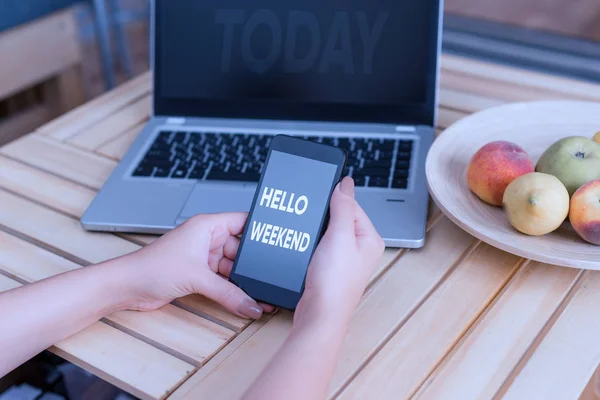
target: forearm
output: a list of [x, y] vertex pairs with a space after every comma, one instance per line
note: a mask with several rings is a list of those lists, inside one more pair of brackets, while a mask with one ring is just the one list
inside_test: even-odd
[[281, 348], [245, 395], [245, 399], [267, 400], [272, 399], [284, 399], [288, 400], [301, 399], [324, 399], [327, 395], [331, 378], [335, 370], [339, 352], [344, 340], [348, 323], [345, 319], [337, 322], [331, 321], [326, 322], [305, 324], [299, 327], [294, 327], [289, 337]]
[[118, 270], [120, 266], [119, 261], [111, 261], [104, 264], [84, 268], [66, 273], [32, 284], [0, 294], [0, 319], [3, 325], [0, 334], [0, 378], [45, 349], [94, 323], [103, 317], [126, 307], [127, 297], [126, 283], [119, 275]]

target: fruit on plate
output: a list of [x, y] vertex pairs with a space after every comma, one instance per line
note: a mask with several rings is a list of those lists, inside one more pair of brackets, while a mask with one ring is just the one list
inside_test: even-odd
[[508, 141], [495, 141], [487, 144], [480, 148], [474, 155], [470, 161], [467, 171], [467, 182], [470, 189], [477, 197], [489, 204], [496, 206], [501, 206], [505, 189], [513, 180], [527, 173], [534, 172], [535, 165], [526, 151], [516, 144]]
[[571, 198], [571, 203], [569, 217], [572, 226], [581, 238], [595, 245], [600, 245], [600, 180], [594, 180], [580, 187]]
[[510, 223], [515, 229], [522, 233], [533, 236], [540, 236], [553, 232], [565, 221], [569, 213], [570, 198], [567, 190], [560, 180], [552, 175], [537, 172], [533, 172], [519, 177], [509, 184], [504, 194], [503, 201], [503, 207]]
[[571, 197], [577, 189], [586, 183], [600, 178], [600, 144], [592, 140], [585, 137], [575, 136], [570, 136], [562, 139], [556, 142], [545, 151], [536, 165], [536, 172], [544, 173], [556, 176], [565, 186]]
[[596, 133], [593, 138], [594, 141], [600, 144], [600, 131]]

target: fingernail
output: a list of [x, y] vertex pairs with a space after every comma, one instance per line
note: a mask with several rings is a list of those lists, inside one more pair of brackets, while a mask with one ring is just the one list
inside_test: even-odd
[[248, 318], [255, 319], [259, 319], [262, 315], [263, 311], [261, 307], [257, 303], [251, 299], [246, 298], [238, 305], [237, 311]]
[[340, 186], [340, 190], [347, 195], [354, 197], [354, 182], [352, 178], [346, 177], [341, 181]]

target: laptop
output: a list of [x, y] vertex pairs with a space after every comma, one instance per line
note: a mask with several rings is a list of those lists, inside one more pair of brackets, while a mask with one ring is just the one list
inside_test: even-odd
[[348, 163], [344, 174], [355, 178], [357, 200], [389, 247], [418, 248], [424, 245], [429, 197], [424, 169], [426, 157], [434, 138], [437, 113], [443, 0], [285, 0], [257, 0], [252, 2], [237, 0], [155, 0], [151, 5], [151, 54], [153, 78], [153, 108], [151, 117], [80, 220], [85, 230], [98, 231], [162, 234], [197, 214], [249, 211], [272, 136], [284, 134], [341, 147], [347, 151]]

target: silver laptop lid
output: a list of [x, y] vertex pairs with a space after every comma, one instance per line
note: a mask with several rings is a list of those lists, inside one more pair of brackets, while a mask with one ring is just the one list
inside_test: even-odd
[[244, 1], [240, 0], [153, 0], [152, 52], [154, 76], [154, 114], [160, 116], [259, 119], [307, 121], [387, 123], [399, 125], [435, 125], [437, 105], [443, 4], [441, 0], [397, 1], [383, 0], [288, 0], [284, 2], [273, 0]]

